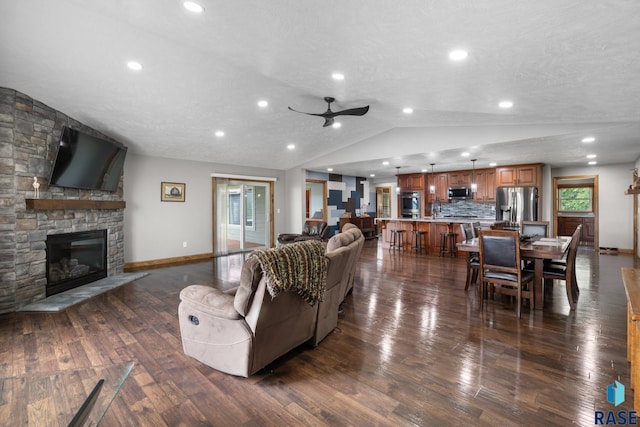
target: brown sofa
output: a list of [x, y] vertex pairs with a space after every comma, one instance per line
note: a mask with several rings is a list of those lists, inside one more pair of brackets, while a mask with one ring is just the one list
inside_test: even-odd
[[[268, 288], [267, 277], [277, 265], [264, 265], [268, 272], [263, 271], [264, 261], [253, 255], [248, 258], [243, 265], [239, 287], [232, 292], [224, 292], [206, 285], [191, 285], [181, 291], [178, 313], [184, 353], [220, 371], [234, 375], [248, 377], [279, 357], [305, 342], [316, 345], [337, 326], [338, 306], [344, 298], [351, 268], [352, 252], [358, 250], [357, 239], [352, 237], [349, 245], [332, 245], [332, 249], [325, 253], [325, 246], [319, 241], [299, 242], [268, 250], [271, 251], [297, 251], [296, 245], [322, 245], [321, 253], [314, 258], [321, 258], [326, 266], [325, 286], [322, 301], [310, 304], [294, 290], [287, 290], [272, 298]], [[362, 233], [357, 230], [350, 234]]]

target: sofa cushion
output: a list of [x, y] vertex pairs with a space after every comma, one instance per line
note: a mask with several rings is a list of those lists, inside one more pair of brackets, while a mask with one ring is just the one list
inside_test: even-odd
[[249, 257], [244, 263], [241, 273], [240, 284], [235, 294], [234, 305], [235, 309], [244, 317], [247, 313], [252, 302], [254, 294], [263, 275], [262, 269], [256, 257]]
[[354, 234], [345, 232], [337, 234], [330, 238], [326, 248], [327, 252], [332, 251], [340, 247], [348, 246], [350, 244], [355, 240]]

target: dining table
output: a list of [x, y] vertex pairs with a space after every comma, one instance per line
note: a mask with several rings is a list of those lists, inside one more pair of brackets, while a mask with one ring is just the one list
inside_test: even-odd
[[[520, 241], [520, 251], [521, 259], [526, 260], [534, 261], [534, 297], [532, 301], [532, 308], [537, 309], [543, 309], [544, 303], [544, 286], [543, 269], [545, 260], [560, 259], [566, 255], [573, 236], [564, 236], [548, 237], [534, 236]], [[465, 252], [474, 252], [479, 253], [479, 238], [477, 237], [457, 243], [457, 250]]]

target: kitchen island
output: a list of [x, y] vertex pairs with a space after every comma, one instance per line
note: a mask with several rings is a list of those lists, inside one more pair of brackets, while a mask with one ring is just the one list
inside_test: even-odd
[[464, 240], [460, 230], [460, 223], [474, 223], [479, 222], [482, 229], [501, 228], [506, 222], [490, 218], [460, 217], [424, 217], [415, 219], [409, 218], [376, 218], [375, 221], [382, 236], [381, 243], [383, 248], [387, 249], [390, 247], [391, 235], [391, 230], [405, 230], [405, 236], [404, 247], [405, 251], [411, 251], [413, 244], [413, 231], [422, 231], [426, 233], [426, 240], [427, 244], [426, 253], [436, 255], [440, 253], [441, 237], [441, 233], [451, 232], [456, 233], [456, 243]]

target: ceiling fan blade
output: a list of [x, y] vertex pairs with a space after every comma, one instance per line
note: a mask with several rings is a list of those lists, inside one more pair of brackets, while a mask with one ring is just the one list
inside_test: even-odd
[[325, 122], [323, 126], [323, 127], [327, 127], [333, 125], [334, 123], [334, 118], [332, 117], [325, 117]]
[[325, 115], [326, 113], [319, 114], [315, 113], [311, 113], [300, 111], [294, 109], [289, 106], [288, 109], [295, 112], [305, 114], [314, 116], [325, 117]]
[[366, 114], [369, 110], [369, 106], [365, 106], [365, 107], [354, 108], [340, 111], [336, 112], [333, 113], [333, 116], [346, 115], [358, 116], [362, 116]]

